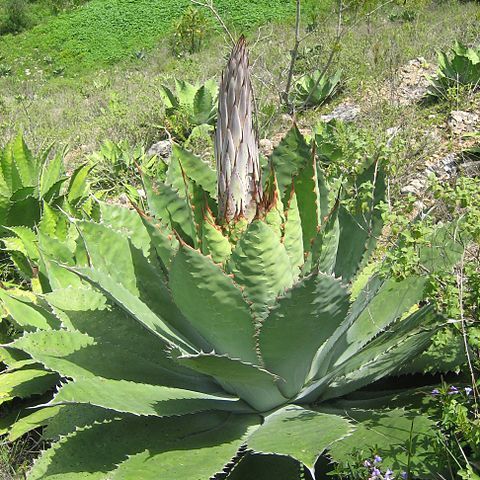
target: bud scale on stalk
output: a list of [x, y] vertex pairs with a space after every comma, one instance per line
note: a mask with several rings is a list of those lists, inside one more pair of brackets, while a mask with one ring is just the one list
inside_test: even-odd
[[242, 35], [232, 52], [228, 64], [222, 75], [219, 93], [218, 114], [215, 142], [215, 152], [217, 168], [218, 182], [219, 219], [227, 223], [242, 217], [249, 221], [253, 219], [262, 200], [262, 193], [261, 176], [258, 149], [258, 138], [254, 123], [253, 93], [245, 39]]

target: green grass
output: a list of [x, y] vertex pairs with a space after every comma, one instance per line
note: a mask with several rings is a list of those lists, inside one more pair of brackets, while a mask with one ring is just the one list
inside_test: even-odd
[[[40, 69], [48, 74], [62, 73], [66, 75], [85, 74], [90, 71], [116, 63], [142, 50], [152, 48], [171, 31], [173, 20], [179, 17], [185, 8], [190, 4], [190, 0], [94, 0], [70, 12], [62, 14], [19, 35], [7, 35], [0, 39], [0, 62], [9, 65], [16, 74], [23, 75], [26, 70]], [[219, 11], [228, 23], [239, 30], [250, 29], [262, 23], [291, 18], [295, 10], [294, 1], [274, 0], [267, 2], [260, 0], [217, 0], [215, 3]]]

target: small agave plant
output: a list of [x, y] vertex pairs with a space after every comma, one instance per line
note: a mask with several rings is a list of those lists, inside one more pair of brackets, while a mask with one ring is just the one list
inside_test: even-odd
[[341, 71], [337, 71], [334, 75], [329, 76], [317, 69], [313, 74], [307, 74], [301, 78], [295, 83], [290, 100], [296, 108], [301, 110], [320, 106], [332, 98], [337, 92], [339, 88], [341, 79]]
[[[77, 234], [60, 243], [53, 233], [65, 218], [52, 219], [50, 233], [39, 234], [40, 274], [48, 288], [32, 303], [2, 293], [4, 304], [14, 321], [22, 322], [27, 333], [1, 349], [9, 369], [0, 377], [0, 399], [26, 398], [32, 407], [1, 426], [11, 441], [33, 428], [43, 427], [43, 437], [53, 443], [34, 463], [28, 479], [190, 480], [195, 479], [319, 479], [329, 462], [316, 461], [326, 454], [335, 461], [348, 462], [350, 452], [365, 445], [376, 446], [389, 467], [428, 479], [441, 471], [434, 450], [434, 423], [423, 415], [404, 409], [414, 395], [397, 390], [395, 400], [387, 386], [371, 391], [365, 386], [395, 374], [428, 347], [433, 333], [444, 321], [424, 299], [425, 277], [413, 276], [400, 281], [375, 275], [366, 280], [359, 274], [372, 251], [382, 224], [377, 207], [386, 189], [381, 166], [374, 162], [355, 182], [372, 184], [372, 193], [347, 209], [336, 191], [330, 192], [309, 146], [294, 126], [274, 152], [262, 177], [252, 119], [252, 95], [246, 47], [243, 37], [234, 49], [221, 81], [216, 139], [218, 174], [187, 151], [175, 147], [164, 181], [144, 180], [149, 212], [101, 204], [101, 222], [69, 219]], [[439, 229], [439, 241], [421, 253], [430, 269], [438, 262], [453, 263], [459, 252], [454, 243], [448, 244], [445, 230]], [[55, 394], [45, 391], [55, 383]], [[447, 252], [434, 247], [444, 243]]]
[[166, 112], [168, 116], [172, 116], [179, 112], [185, 114], [187, 120], [191, 125], [196, 126], [203, 124], [214, 124], [217, 116], [216, 104], [218, 93], [218, 87], [215, 81], [212, 79], [207, 81], [202, 85], [194, 85], [184, 81], [175, 80], [175, 94], [167, 86], [161, 85], [160, 90], [160, 94], [165, 106]]
[[430, 96], [443, 98], [447, 96], [447, 90], [453, 88], [457, 89], [462, 87], [474, 91], [480, 89], [480, 48], [470, 48], [458, 42], [451, 48], [450, 55], [442, 51], [438, 52], [438, 60], [439, 66], [436, 78], [432, 80], [428, 93]]

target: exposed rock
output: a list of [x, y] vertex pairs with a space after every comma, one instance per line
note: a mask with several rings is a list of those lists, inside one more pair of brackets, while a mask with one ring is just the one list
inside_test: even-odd
[[259, 140], [260, 153], [267, 157], [270, 156], [274, 148], [274, 144], [273, 144], [272, 140], [266, 138]]
[[402, 188], [401, 191], [402, 194], [412, 194], [418, 196], [419, 196], [424, 192], [426, 185], [427, 181], [426, 177], [422, 176], [423, 177], [418, 177], [413, 179], [410, 183]]
[[335, 108], [330, 114], [325, 115], [321, 115], [320, 119], [324, 122], [328, 122], [332, 120], [339, 120], [345, 122], [351, 122], [356, 119], [360, 112], [360, 107], [352, 103], [342, 103]]
[[430, 64], [421, 56], [411, 60], [398, 71], [396, 81], [390, 85], [385, 87], [382, 92], [383, 96], [389, 98], [392, 104], [405, 105], [413, 104], [421, 100], [426, 94], [430, 84], [430, 79], [435, 75], [436, 67]]
[[161, 158], [164, 162], [168, 164], [172, 151], [172, 142], [169, 140], [162, 140], [152, 145], [149, 149], [147, 153], [148, 156], [157, 156]]
[[480, 116], [475, 113], [463, 111], [452, 111], [447, 122], [450, 129], [452, 133], [456, 135], [460, 135], [471, 132], [475, 131], [477, 127], [480, 123]]
[[462, 175], [468, 176], [471, 177], [480, 177], [480, 161], [469, 161], [464, 163], [459, 166], [459, 169]]

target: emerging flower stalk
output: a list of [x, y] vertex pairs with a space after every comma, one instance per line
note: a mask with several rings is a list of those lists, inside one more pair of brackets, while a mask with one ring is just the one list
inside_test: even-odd
[[222, 75], [219, 93], [218, 114], [215, 143], [215, 154], [217, 167], [218, 185], [218, 196], [219, 220], [227, 223], [242, 217], [250, 221], [254, 218], [262, 198], [261, 174], [258, 151], [258, 140], [254, 122], [253, 93], [245, 39], [242, 35], [233, 50], [227, 66]]

